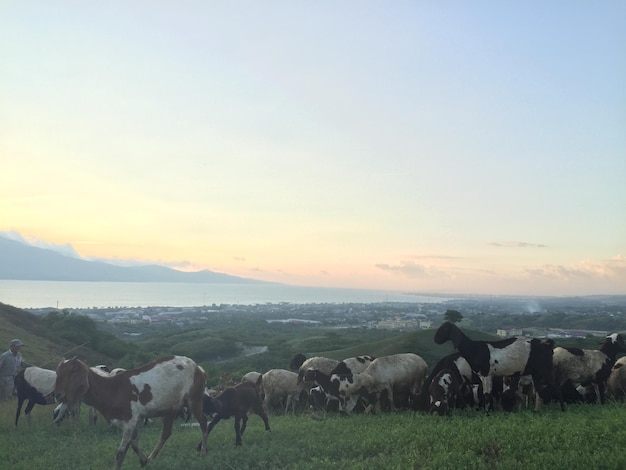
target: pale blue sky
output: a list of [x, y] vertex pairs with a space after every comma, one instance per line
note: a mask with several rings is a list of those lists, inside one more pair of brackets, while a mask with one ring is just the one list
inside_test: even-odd
[[0, 8], [0, 230], [74, 247], [81, 256], [155, 261], [188, 269], [206, 268], [247, 277], [306, 285], [501, 294], [554, 294], [626, 293], [626, 2], [583, 2], [425, 2], [291, 2], [5, 1]]

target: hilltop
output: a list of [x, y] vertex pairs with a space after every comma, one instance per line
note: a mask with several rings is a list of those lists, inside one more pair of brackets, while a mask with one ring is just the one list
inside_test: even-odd
[[50, 249], [34, 247], [24, 243], [0, 236], [0, 279], [13, 280], [83, 281], [136, 282], [176, 282], [199, 283], [263, 283], [263, 281], [239, 277], [207, 270], [195, 272], [185, 272], [158, 265], [147, 265], [126, 267], [98, 261], [89, 261], [66, 255]]

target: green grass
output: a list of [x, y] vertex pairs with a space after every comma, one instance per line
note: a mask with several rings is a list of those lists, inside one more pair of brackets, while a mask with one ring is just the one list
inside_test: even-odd
[[[157, 459], [147, 464], [150, 469], [316, 469], [334, 467], [345, 469], [545, 469], [626, 469], [626, 454], [622, 451], [626, 436], [626, 406], [610, 403], [604, 406], [584, 405], [570, 406], [565, 414], [556, 406], [547, 407], [538, 413], [527, 411], [509, 414], [497, 412], [488, 415], [475, 411], [459, 412], [448, 418], [413, 413], [409, 411], [344, 417], [330, 414], [321, 419], [312, 419], [311, 414], [270, 416], [271, 432], [265, 432], [260, 418], [251, 415], [241, 448], [234, 446], [233, 419], [218, 424], [209, 437], [209, 448], [206, 457], [198, 456], [195, 449], [201, 435], [197, 427], [184, 427], [177, 422], [172, 436]], [[107, 469], [114, 467], [115, 453], [121, 437], [120, 431], [109, 426], [101, 418], [95, 427], [88, 427], [85, 408], [80, 420], [55, 426], [50, 421], [52, 407], [35, 407], [30, 428], [24, 419], [16, 429], [14, 425], [15, 401], [0, 405], [0, 466], [14, 470]], [[156, 421], [141, 428], [140, 443], [142, 450], [148, 455], [158, 438], [160, 423]], [[135, 454], [130, 449], [123, 464], [125, 469], [141, 469]]]

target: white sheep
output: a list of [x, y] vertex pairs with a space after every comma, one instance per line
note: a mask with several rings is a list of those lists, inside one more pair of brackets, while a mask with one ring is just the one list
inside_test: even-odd
[[276, 402], [285, 400], [285, 413], [291, 408], [295, 414], [295, 403], [299, 401], [300, 395], [305, 389], [304, 382], [298, 380], [298, 375], [294, 372], [283, 369], [271, 369], [262, 375], [261, 385], [263, 390], [265, 407], [269, 411], [271, 404]]
[[[381, 393], [387, 390], [387, 397], [391, 408], [395, 410], [394, 393], [407, 392], [414, 396], [421, 387], [425, 379], [428, 367], [424, 359], [414, 353], [405, 353], [381, 357], [376, 359], [361, 373], [346, 376], [334, 374], [330, 381], [335, 383], [339, 390], [339, 395], [346, 403], [345, 410], [349, 412], [354, 408], [360, 396], [364, 394], [375, 396], [375, 409], [380, 410]], [[373, 405], [370, 405], [366, 411], [370, 411]]]

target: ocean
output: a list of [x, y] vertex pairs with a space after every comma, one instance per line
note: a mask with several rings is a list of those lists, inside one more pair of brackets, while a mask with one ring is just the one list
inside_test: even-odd
[[307, 287], [272, 284], [222, 284], [139, 282], [98, 282], [30, 281], [0, 280], [0, 302], [20, 308], [91, 308], [163, 306], [186, 307], [227, 304], [234, 305], [251, 305], [273, 303], [292, 303], [296, 304], [317, 303], [368, 303], [391, 302], [436, 303], [447, 301], [451, 297], [416, 295], [401, 292], [335, 288]]

